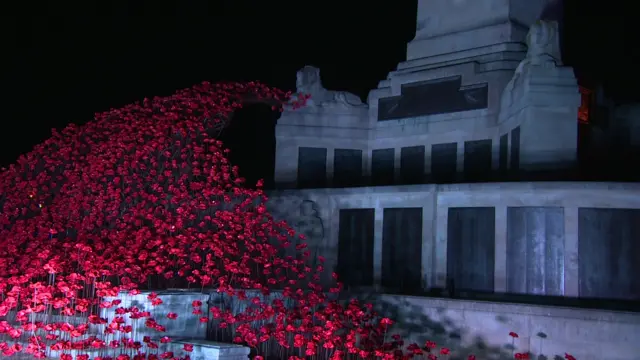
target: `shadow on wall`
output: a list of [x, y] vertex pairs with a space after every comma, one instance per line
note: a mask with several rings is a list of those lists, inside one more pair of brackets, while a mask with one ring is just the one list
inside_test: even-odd
[[[470, 338], [465, 329], [454, 319], [446, 314], [446, 308], [437, 309], [439, 321], [426, 314], [423, 308], [408, 301], [406, 297], [395, 296], [382, 299], [382, 295], [371, 293], [364, 294], [360, 293], [344, 293], [341, 298], [347, 299], [356, 298], [365, 303], [371, 303], [380, 315], [392, 319], [396, 322], [390, 334], [398, 334], [406, 341], [405, 345], [414, 342], [423, 348], [427, 340], [435, 342], [438, 346], [435, 355], [439, 355], [438, 351], [442, 346], [450, 349], [451, 353], [448, 359], [453, 360], [467, 360], [469, 355], [475, 355], [477, 359], [497, 360], [508, 359], [513, 359], [515, 350], [511, 344], [507, 342], [502, 346], [493, 346], [488, 344], [486, 340], [479, 336]], [[505, 334], [505, 339], [508, 339], [508, 334]]]

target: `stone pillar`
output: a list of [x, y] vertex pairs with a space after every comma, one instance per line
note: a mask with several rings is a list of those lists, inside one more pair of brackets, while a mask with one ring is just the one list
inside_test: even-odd
[[507, 251], [506, 253], [507, 245], [507, 206], [495, 206], [495, 255], [494, 259], [495, 263], [494, 274], [494, 291], [502, 293], [507, 291]]
[[547, 69], [542, 67], [531, 67], [525, 74], [523, 94], [520, 103], [523, 107], [522, 121], [520, 125], [520, 168], [524, 171], [542, 171], [571, 168], [577, 165], [577, 157], [578, 127], [577, 122], [580, 99], [577, 82], [572, 69], [567, 67]]
[[431, 200], [427, 202], [428, 205], [424, 206], [422, 210], [423, 219], [422, 234], [422, 262], [421, 266], [422, 270], [422, 286], [425, 291], [433, 287], [435, 282], [434, 275], [435, 266], [434, 262], [435, 238], [436, 216], [437, 194], [435, 191], [431, 196]]
[[382, 270], [383, 234], [383, 217], [384, 209], [380, 208], [376, 208], [374, 215], [374, 252], [373, 256], [374, 276], [374, 289], [379, 290], [381, 286]]
[[282, 138], [277, 137], [274, 176], [274, 182], [279, 185], [289, 188], [293, 188], [296, 186], [297, 178], [298, 156], [298, 144], [294, 141], [290, 139]]
[[[435, 271], [433, 278], [433, 287], [444, 288], [446, 287], [447, 273], [447, 250], [448, 228], [448, 207], [436, 207], [435, 234], [435, 249], [434, 253], [435, 255], [434, 259], [435, 265], [434, 267]], [[436, 195], [436, 202], [437, 200], [437, 193]]]
[[527, 40], [528, 50], [526, 57], [519, 65], [512, 78], [503, 91], [500, 108], [499, 121], [509, 131], [518, 126], [520, 127], [519, 162], [520, 170], [531, 173], [573, 169], [577, 164], [578, 111], [580, 104], [580, 95], [578, 85], [572, 68], [562, 66], [560, 56], [558, 26], [556, 22], [539, 21], [531, 27]]
[[330, 187], [332, 186], [333, 182], [334, 167], [335, 149], [333, 148], [327, 148], [326, 177], [326, 184]]

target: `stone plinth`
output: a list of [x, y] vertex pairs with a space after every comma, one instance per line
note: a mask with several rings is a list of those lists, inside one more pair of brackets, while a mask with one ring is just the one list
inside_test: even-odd
[[[216, 342], [198, 339], [193, 339], [181, 338], [172, 340], [170, 347], [173, 352], [178, 355], [183, 354], [183, 355], [188, 354], [191, 360], [247, 360], [251, 349], [244, 346], [232, 344]], [[186, 344], [193, 345], [193, 350], [190, 352], [184, 352], [184, 345]]]
[[548, 1], [544, 0], [525, 1], [519, 0], [419, 0], [415, 38], [407, 45], [407, 61], [444, 54], [457, 54], [461, 55], [466, 51], [490, 46], [495, 44], [513, 42], [513, 43], [524, 42], [529, 27], [541, 14]]

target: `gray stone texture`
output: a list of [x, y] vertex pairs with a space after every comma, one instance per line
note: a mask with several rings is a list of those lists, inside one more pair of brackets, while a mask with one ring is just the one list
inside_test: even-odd
[[447, 287], [450, 292], [465, 291], [494, 292], [495, 244], [495, 209], [490, 207], [468, 207], [464, 208], [448, 208], [447, 248]]
[[564, 219], [563, 208], [553, 207], [508, 207], [507, 212], [507, 242], [506, 247], [507, 269], [507, 291], [513, 293], [544, 295], [562, 296], [564, 292]]
[[630, 209], [580, 208], [579, 213], [579, 260], [580, 296], [588, 298], [613, 298], [635, 300], [640, 300], [640, 240], [640, 209]]

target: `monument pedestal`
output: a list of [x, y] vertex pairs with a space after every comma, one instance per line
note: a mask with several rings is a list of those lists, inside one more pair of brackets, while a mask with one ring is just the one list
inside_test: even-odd
[[391, 72], [369, 95], [370, 116], [373, 127], [376, 122], [428, 116], [424, 121], [441, 121], [437, 115], [448, 114], [447, 119], [470, 118], [466, 111], [486, 109], [481, 116], [476, 116], [466, 128], [471, 129], [496, 125], [502, 91], [511, 78], [520, 61], [524, 59], [527, 49], [524, 45], [529, 26], [537, 19], [549, 0], [518, 1], [506, 0], [419, 0], [418, 7], [416, 36], [407, 46], [407, 61], [399, 64], [396, 71]]
[[577, 121], [580, 98], [577, 82], [572, 68], [568, 67], [552, 68], [546, 68], [539, 66], [531, 66], [523, 71], [521, 84], [514, 89], [514, 94], [504, 94], [514, 96], [510, 107], [505, 110], [503, 120], [519, 122], [520, 132], [520, 170], [527, 172], [550, 171], [574, 168], [577, 164], [578, 125]]

